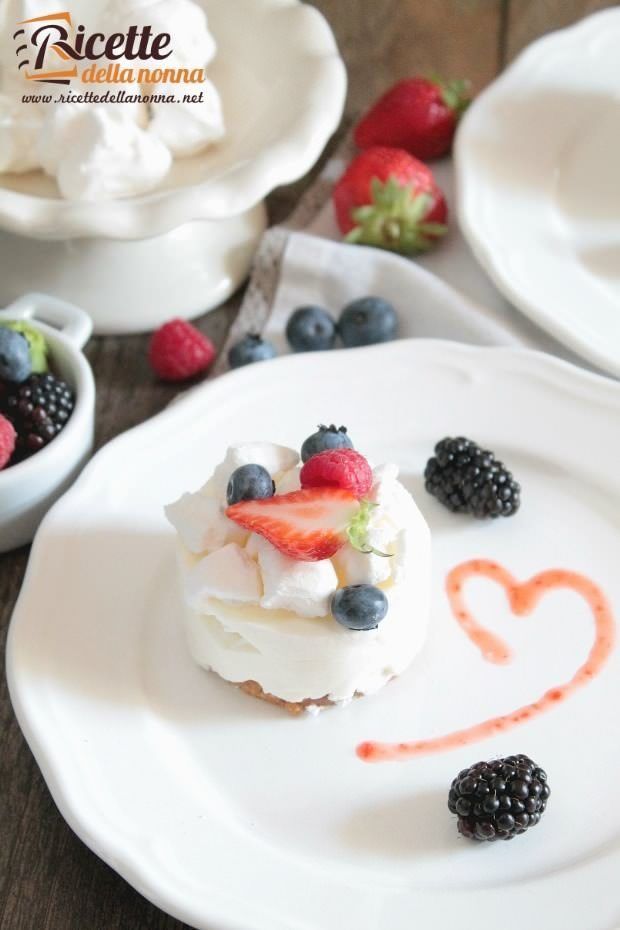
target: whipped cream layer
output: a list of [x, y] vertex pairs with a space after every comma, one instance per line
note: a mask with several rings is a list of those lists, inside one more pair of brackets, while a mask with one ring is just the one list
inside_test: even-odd
[[[293, 450], [267, 443], [251, 443], [232, 447], [205, 486], [166, 508], [167, 516], [178, 532], [178, 559], [189, 649], [197, 663], [234, 683], [256, 681], [264, 691], [290, 703], [327, 698], [335, 703], [346, 702], [358, 694], [371, 694], [407, 668], [425, 641], [430, 605], [431, 546], [429, 529], [411, 496], [397, 479], [397, 466], [384, 464], [373, 471], [374, 483], [368, 497], [378, 505], [372, 512], [369, 540], [373, 547], [392, 554], [390, 558], [361, 554], [347, 544], [331, 559], [307, 563], [288, 558], [260, 536], [248, 533], [224, 516], [226, 484], [233, 470], [243, 464], [257, 463], [270, 470], [279, 494], [299, 489], [298, 455]], [[351, 631], [338, 624], [330, 614], [330, 601], [337, 587], [361, 583], [375, 584], [385, 592], [389, 604], [387, 616], [374, 631]]]

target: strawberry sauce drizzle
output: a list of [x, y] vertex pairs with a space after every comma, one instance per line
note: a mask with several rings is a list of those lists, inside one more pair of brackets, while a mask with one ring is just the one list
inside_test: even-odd
[[536, 701], [507, 714], [440, 737], [401, 743], [361, 742], [356, 749], [357, 757], [366, 762], [396, 761], [417, 756], [450, 750], [497, 735], [546, 711], [592, 680], [601, 670], [613, 649], [615, 632], [614, 620], [610, 605], [602, 591], [593, 581], [576, 572], [554, 569], [539, 573], [526, 582], [520, 583], [503, 567], [492, 561], [477, 559], [457, 565], [447, 576], [446, 589], [452, 612], [463, 630], [480, 651], [485, 660], [498, 664], [506, 664], [512, 657], [509, 648], [501, 639], [480, 625], [465, 605], [463, 594], [464, 583], [471, 577], [483, 576], [504, 586], [512, 612], [518, 616], [525, 616], [531, 613], [544, 594], [555, 589], [569, 589], [580, 595], [591, 609], [595, 627], [595, 639], [587, 658], [569, 681], [547, 691]]

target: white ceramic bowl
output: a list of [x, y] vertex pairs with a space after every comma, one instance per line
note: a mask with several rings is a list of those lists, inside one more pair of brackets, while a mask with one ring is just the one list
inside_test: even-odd
[[24, 275], [39, 289], [82, 305], [92, 315], [97, 332], [124, 332], [150, 329], [172, 315], [193, 316], [219, 303], [231, 293], [247, 273], [256, 243], [267, 222], [262, 200], [274, 187], [297, 180], [312, 167], [341, 118], [346, 90], [346, 72], [327, 22], [315, 8], [295, 0], [197, 0], [206, 10], [219, 51], [208, 71], [222, 98], [227, 134], [219, 145], [193, 157], [176, 160], [164, 184], [147, 195], [93, 204], [70, 202], [59, 198], [55, 183], [40, 172], [0, 176], [0, 272], [0, 301], [8, 301], [24, 291]]
[[476, 257], [505, 297], [543, 329], [598, 367], [620, 378], [620, 188], [616, 179], [620, 149], [620, 109], [618, 93], [618, 48], [620, 44], [620, 11], [617, 7], [597, 12], [569, 28], [548, 34], [530, 45], [502, 75], [473, 102], [460, 125], [455, 148], [459, 222]]
[[95, 386], [91, 369], [81, 350], [91, 334], [92, 322], [81, 309], [46, 295], [33, 293], [25, 296], [0, 312], [0, 319], [33, 320], [44, 334], [49, 346], [54, 369], [75, 391], [76, 401], [74, 410], [64, 429], [47, 447], [23, 462], [0, 471], [0, 552], [5, 552], [31, 541], [41, 520], [49, 508], [72, 483], [92, 451], [94, 432]]

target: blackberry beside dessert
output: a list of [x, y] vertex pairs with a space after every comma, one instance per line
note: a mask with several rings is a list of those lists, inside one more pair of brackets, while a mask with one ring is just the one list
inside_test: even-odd
[[434, 456], [429, 459], [424, 472], [426, 490], [454, 513], [466, 513], [480, 519], [514, 515], [520, 506], [520, 486], [502, 462], [496, 459], [493, 453], [478, 446], [475, 442], [463, 437], [453, 438], [447, 437], [436, 444]]
[[520, 754], [485, 762], [479, 762], [461, 771], [453, 781], [449, 794], [448, 805], [450, 811], [458, 816], [457, 829], [466, 838], [481, 841], [509, 840], [538, 824], [545, 810], [550, 793], [546, 772], [528, 757]]

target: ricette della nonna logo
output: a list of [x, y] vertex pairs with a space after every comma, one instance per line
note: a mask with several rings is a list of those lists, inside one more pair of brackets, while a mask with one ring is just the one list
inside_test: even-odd
[[17, 22], [13, 35], [17, 70], [26, 81], [50, 85], [121, 85], [198, 84], [207, 82], [205, 68], [167, 67], [166, 62], [174, 52], [172, 35], [167, 32], [157, 32], [148, 24], [130, 25], [125, 32], [88, 32], [84, 25], [74, 22], [69, 11], [61, 11]]

